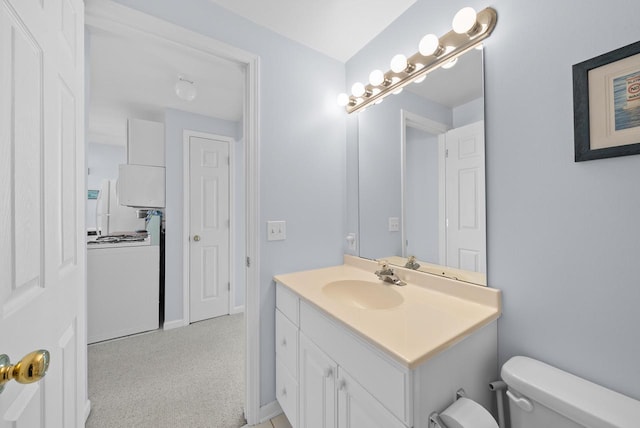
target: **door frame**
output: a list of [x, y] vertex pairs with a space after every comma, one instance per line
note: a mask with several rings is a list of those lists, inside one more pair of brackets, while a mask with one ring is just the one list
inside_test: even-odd
[[235, 253], [235, 238], [237, 234], [235, 218], [235, 157], [234, 153], [236, 141], [231, 137], [197, 131], [184, 128], [183, 133], [183, 231], [186, 239], [183, 239], [183, 317], [187, 325], [190, 321], [190, 258], [190, 214], [191, 210], [190, 187], [190, 137], [198, 137], [221, 141], [228, 144], [229, 152], [229, 219], [229, 280], [231, 285], [228, 297], [228, 310], [229, 314], [235, 313], [232, 303], [235, 289]]
[[260, 364], [260, 339], [259, 334], [260, 300], [259, 205], [259, 57], [255, 54], [122, 5], [110, 0], [85, 0], [85, 25], [117, 34], [135, 37], [146, 37], [175, 44], [185, 48], [194, 50], [201, 54], [233, 61], [245, 68], [245, 85], [243, 113], [243, 132], [245, 147], [246, 202], [245, 206], [246, 240], [246, 252], [245, 275], [246, 279], [245, 310], [246, 339], [245, 390], [245, 417], [249, 425], [258, 424], [260, 415], [260, 391], [261, 387]]
[[406, 190], [406, 151], [407, 135], [406, 131], [407, 127], [418, 129], [438, 137], [438, 159], [439, 193], [438, 197], [439, 209], [439, 264], [446, 264], [446, 207], [445, 203], [446, 191], [445, 187], [446, 143], [445, 133], [452, 128], [447, 125], [422, 116], [401, 108], [401, 216], [401, 230], [402, 256], [407, 258], [406, 243], [406, 214], [405, 210]]

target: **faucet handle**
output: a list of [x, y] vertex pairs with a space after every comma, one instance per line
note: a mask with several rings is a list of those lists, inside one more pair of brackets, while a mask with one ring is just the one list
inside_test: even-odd
[[378, 260], [378, 264], [382, 270], [384, 270], [388, 269], [389, 265], [389, 262], [386, 260], [380, 259], [382, 260]]

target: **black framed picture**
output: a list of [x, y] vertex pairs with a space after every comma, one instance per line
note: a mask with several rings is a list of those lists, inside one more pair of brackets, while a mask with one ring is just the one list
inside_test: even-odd
[[640, 154], [640, 41], [626, 46], [577, 64], [573, 65], [574, 130], [575, 150], [575, 162], [636, 154]]

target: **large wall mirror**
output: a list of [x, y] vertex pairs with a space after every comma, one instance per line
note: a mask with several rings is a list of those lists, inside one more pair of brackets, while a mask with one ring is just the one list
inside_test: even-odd
[[449, 68], [441, 67], [429, 73], [424, 81], [406, 86], [402, 93], [385, 98], [383, 102], [358, 113], [359, 219], [359, 255], [364, 258], [388, 260], [391, 264], [405, 266], [412, 255], [417, 262], [409, 267], [486, 286], [486, 229], [484, 131], [483, 54], [481, 49], [473, 49], [461, 56]]

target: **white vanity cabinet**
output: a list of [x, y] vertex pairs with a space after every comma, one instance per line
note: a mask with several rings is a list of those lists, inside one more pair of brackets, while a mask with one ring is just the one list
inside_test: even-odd
[[295, 294], [287, 290], [281, 290], [279, 285], [277, 297], [275, 320], [276, 327], [276, 397], [281, 407], [294, 428], [298, 426], [298, 347], [299, 330], [298, 323], [298, 312], [299, 302]]
[[300, 427], [315, 428], [330, 428], [336, 426], [336, 380], [338, 373], [338, 367], [336, 363], [308, 339], [305, 335], [301, 332], [299, 346], [300, 369], [299, 400], [299, 415], [298, 419]]
[[[489, 383], [497, 379], [497, 323], [492, 322], [414, 366], [409, 366], [388, 354], [374, 343], [364, 338], [351, 327], [338, 320], [282, 284], [276, 282], [276, 397], [292, 426], [298, 428], [429, 428], [429, 414], [434, 411], [440, 412], [455, 400], [457, 390], [463, 388], [468, 396], [489, 409], [493, 406], [493, 398], [488, 388]], [[439, 325], [424, 325], [425, 332]], [[402, 331], [398, 331], [398, 337], [402, 339]]]
[[[279, 284], [277, 288], [276, 331], [276, 394], [278, 401], [293, 427], [316, 428], [404, 428], [404, 424], [381, 404], [379, 400], [359, 383], [364, 383], [385, 400], [385, 390], [400, 386], [400, 398], [388, 401], [398, 403], [402, 414], [406, 415], [404, 397], [408, 386], [405, 382], [408, 372], [391, 366], [389, 362], [381, 360], [374, 349], [365, 349], [363, 343], [353, 343], [355, 337], [305, 302], [300, 303], [296, 295]], [[348, 371], [341, 363], [350, 366], [359, 366], [355, 371], [360, 377]], [[293, 352], [294, 343], [298, 345], [297, 352]], [[330, 354], [320, 349], [319, 342]], [[392, 381], [399, 376], [401, 383]], [[299, 323], [299, 329], [293, 322]]]

